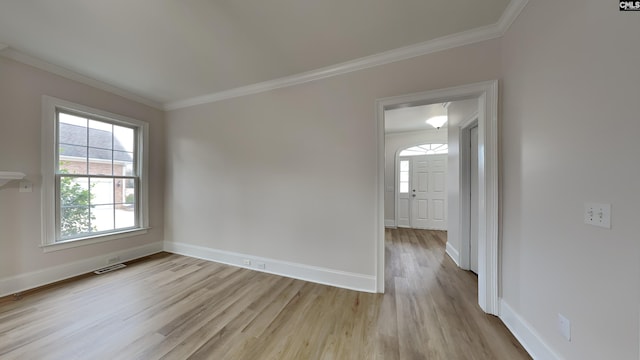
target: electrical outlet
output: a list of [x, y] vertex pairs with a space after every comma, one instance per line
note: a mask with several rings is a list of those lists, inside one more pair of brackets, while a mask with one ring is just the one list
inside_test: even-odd
[[567, 341], [571, 341], [571, 324], [569, 320], [561, 314], [558, 314], [558, 328], [561, 334]]
[[264, 269], [266, 268], [266, 264], [264, 263], [260, 263], [260, 262], [256, 264], [256, 267], [260, 269]]
[[120, 258], [119, 256], [114, 256], [116, 257], [109, 258], [107, 261], [108, 266], [110, 264], [112, 264], [119, 263], [121, 259]]
[[19, 192], [32, 192], [32, 188], [33, 184], [31, 182], [27, 181], [21, 181], [19, 184]]
[[251, 266], [251, 260], [249, 259], [244, 259], [243, 262], [244, 265], [247, 266]]
[[584, 203], [584, 220], [585, 224], [592, 225], [609, 229], [611, 228], [611, 204], [589, 203]]

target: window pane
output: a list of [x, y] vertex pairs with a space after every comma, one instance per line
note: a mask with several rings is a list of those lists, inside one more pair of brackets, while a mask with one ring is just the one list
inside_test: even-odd
[[116, 205], [115, 216], [115, 228], [125, 228], [132, 227], [136, 226], [136, 216], [135, 205], [132, 204], [128, 205]]
[[59, 113], [60, 120], [58, 130], [58, 139], [60, 144], [67, 144], [85, 146], [87, 145], [87, 119], [74, 116], [69, 114]]
[[87, 128], [87, 119], [83, 117], [81, 117], [74, 115], [68, 114], [63, 112], [59, 112], [58, 115], [59, 121], [60, 123], [74, 125], [83, 127]]
[[87, 174], [87, 147], [62, 144], [59, 147], [59, 161], [58, 165], [60, 173], [77, 174]]
[[60, 176], [60, 202], [63, 206], [74, 205], [81, 205], [86, 206], [90, 205], [89, 179], [85, 177], [79, 178]]
[[89, 147], [89, 174], [96, 175], [113, 175], [112, 164], [112, 158], [113, 154], [111, 150], [98, 149]]
[[113, 148], [116, 150], [128, 152], [134, 152], [134, 129], [129, 128], [120, 126], [114, 125], [113, 129], [114, 139], [114, 144]]
[[400, 181], [403, 182], [408, 182], [409, 178], [409, 176], [408, 172], [401, 172], [400, 175]]
[[114, 151], [113, 154], [114, 165], [113, 168], [113, 174], [119, 176], [130, 176], [134, 174], [132, 174], [134, 157], [133, 153], [128, 152]]
[[409, 188], [409, 184], [407, 183], [400, 183], [400, 193], [408, 193]]
[[135, 204], [137, 199], [136, 197], [135, 180], [133, 179], [116, 179], [115, 198], [115, 204], [125, 204], [130, 205]]
[[91, 205], [114, 204], [114, 179], [95, 178], [91, 178]]
[[405, 160], [400, 162], [400, 170], [403, 171], [409, 171], [409, 161]]
[[62, 238], [69, 238], [84, 233], [88, 233], [90, 230], [90, 211], [88, 206], [62, 206], [60, 213], [60, 233]]
[[113, 149], [113, 138], [112, 133], [113, 129], [113, 125], [99, 121], [89, 120], [89, 139], [88, 146], [105, 149]]
[[114, 207], [113, 203], [108, 205], [98, 205], [91, 208], [92, 222], [95, 231], [102, 231], [113, 230], [115, 225], [114, 220]]

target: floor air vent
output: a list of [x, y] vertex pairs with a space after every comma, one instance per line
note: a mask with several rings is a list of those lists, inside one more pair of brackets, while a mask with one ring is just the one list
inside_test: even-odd
[[126, 265], [119, 263], [120, 264], [115, 264], [107, 267], [96, 270], [94, 273], [99, 275], [102, 274], [120, 269], [126, 267]]

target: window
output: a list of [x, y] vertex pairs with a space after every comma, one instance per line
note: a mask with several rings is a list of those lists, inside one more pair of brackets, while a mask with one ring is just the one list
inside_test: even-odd
[[409, 191], [409, 160], [401, 160], [400, 163], [399, 184], [400, 185], [399, 192], [402, 193], [408, 193]]
[[400, 152], [399, 156], [410, 156], [425, 155], [448, 154], [448, 144], [423, 144], [425, 145], [420, 145], [405, 149]]
[[143, 231], [147, 228], [146, 140], [149, 126], [143, 122], [49, 97], [43, 97], [43, 110], [43, 246], [47, 247], [64, 248], [129, 236], [133, 232]]

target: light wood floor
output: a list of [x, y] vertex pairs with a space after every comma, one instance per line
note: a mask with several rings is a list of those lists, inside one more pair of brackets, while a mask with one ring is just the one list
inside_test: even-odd
[[20, 299], [0, 298], [0, 359], [303, 359], [529, 359], [527, 354], [497, 318], [482, 313], [476, 303], [477, 280], [473, 274], [459, 270], [444, 253], [445, 231], [387, 230], [386, 294], [366, 294], [252, 271], [181, 256], [162, 253], [132, 264], [125, 269], [99, 276], [87, 276], [26, 294]]

